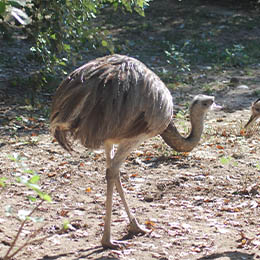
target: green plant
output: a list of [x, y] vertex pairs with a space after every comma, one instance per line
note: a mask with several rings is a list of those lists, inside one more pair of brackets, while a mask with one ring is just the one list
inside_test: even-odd
[[253, 93], [253, 95], [258, 96], [260, 96], [260, 90], [254, 90]]
[[207, 84], [204, 84], [202, 88], [203, 88], [204, 93], [209, 95], [213, 93], [213, 87], [210, 85], [206, 83]]
[[[107, 0], [59, 1], [58, 0], [49, 2], [36, 0], [33, 0], [34, 6], [32, 17], [33, 24], [30, 28], [34, 38], [36, 39], [36, 45], [30, 49], [34, 53], [40, 58], [45, 65], [44, 70], [48, 74], [54, 73], [63, 75], [67, 73], [66, 67], [71, 64], [75, 65], [74, 61], [82, 59], [82, 52], [79, 50], [102, 49], [106, 52], [113, 53], [114, 49], [113, 42], [109, 35], [108, 31], [100, 27], [94, 23], [96, 16], [100, 14], [102, 10], [109, 5], [116, 9], [121, 8], [129, 12], [135, 11], [141, 15], [144, 15], [144, 7], [148, 5], [149, 0], [121, 0]], [[42, 78], [46, 81], [45, 77]]]
[[[63, 77], [71, 67], [76, 65], [76, 61], [78, 62], [83, 59], [84, 54], [92, 50], [98, 49], [106, 54], [114, 52], [114, 44], [108, 30], [94, 22], [96, 17], [105, 9], [109, 7], [112, 12], [118, 9], [129, 12], [135, 11], [140, 15], [144, 16], [144, 9], [148, 4], [150, 0], [84, 0], [80, 1], [74, 0], [70, 1], [62, 0], [47, 1], [35, 0], [0, 0], [0, 26], [4, 22], [4, 29], [0, 28], [0, 33], [4, 33], [8, 36], [12, 30], [19, 28], [23, 30], [24, 36], [29, 38], [32, 43], [30, 60], [31, 58], [43, 65], [30, 74], [28, 81], [27, 87], [31, 91], [29, 100], [33, 106], [37, 101], [36, 95], [50, 80], [50, 78], [56, 78]], [[18, 23], [14, 28], [14, 20]], [[9, 19], [11, 14], [13, 19]]]
[[181, 110], [177, 112], [176, 117], [178, 119], [185, 120], [185, 119], [187, 115], [187, 111]]
[[6, 186], [6, 182], [7, 178], [3, 177], [1, 177], [0, 180], [0, 187], [3, 188]]
[[[44, 201], [51, 202], [51, 197], [46, 192], [42, 190], [38, 183], [41, 177], [33, 171], [28, 168], [25, 162], [25, 158], [17, 154], [13, 155], [8, 157], [15, 163], [18, 170], [14, 173], [16, 185], [19, 187], [20, 185], [25, 186], [29, 189], [34, 191], [36, 196], [27, 196], [28, 201], [31, 203], [36, 203], [32, 210], [26, 210], [22, 209], [15, 212], [11, 205], [5, 205], [5, 212], [7, 217], [12, 217], [16, 219], [21, 222], [20, 226], [9, 248], [6, 253], [3, 257], [3, 260], [10, 260], [16, 255], [24, 248], [30, 244], [43, 241], [51, 235], [44, 236], [40, 238], [34, 238], [39, 234], [43, 227], [38, 228], [29, 235], [25, 242], [21, 245], [17, 246], [17, 243], [25, 225], [28, 221], [37, 222], [42, 222], [43, 218], [38, 216], [34, 217], [32, 216], [42, 204]], [[0, 186], [2, 189], [6, 187], [7, 183], [7, 178], [0, 178]]]
[[190, 35], [188, 39], [186, 38], [176, 36], [172, 42], [168, 41], [164, 42], [166, 50], [164, 51], [167, 57], [168, 63], [176, 67], [179, 72], [189, 72], [191, 68], [199, 65], [203, 69], [209, 70], [216, 69], [220, 69], [224, 67], [245, 66], [245, 65], [257, 63], [259, 56], [259, 44], [254, 40], [250, 41], [246, 40], [242, 40], [238, 43], [233, 41], [226, 42], [216, 41], [215, 38], [216, 34], [225, 33], [224, 29], [221, 30], [214, 28], [209, 31], [202, 34], [199, 34], [195, 31]]
[[225, 55], [225, 60], [224, 60], [227, 65], [235, 66], [239, 66], [247, 64], [249, 61], [249, 57], [245, 51], [245, 47], [241, 44], [235, 44], [230, 48], [226, 48], [225, 50], [224, 57]]
[[220, 163], [223, 165], [233, 166], [237, 166], [239, 164], [230, 156], [224, 157], [224, 156], [220, 158]]
[[190, 71], [190, 65], [186, 57], [184, 51], [185, 47], [185, 43], [183, 46], [180, 46], [180, 45], [167, 42], [168, 48], [170, 50], [166, 50], [164, 51], [165, 53], [167, 58], [167, 62], [175, 67], [178, 72], [185, 72]]
[[257, 163], [256, 166], [257, 170], [260, 171], [260, 163]]

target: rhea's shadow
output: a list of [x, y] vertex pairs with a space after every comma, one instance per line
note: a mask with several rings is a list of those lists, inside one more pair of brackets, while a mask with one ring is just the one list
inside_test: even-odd
[[217, 253], [211, 254], [211, 255], [199, 258], [196, 260], [212, 260], [216, 259], [216, 260], [223, 257], [226, 257], [231, 260], [254, 260], [255, 253], [251, 254], [250, 254], [242, 252], [234, 251], [235, 252], [227, 251], [229, 252]]
[[[79, 256], [74, 258], [74, 260], [78, 260], [84, 258], [88, 259], [90, 256], [101, 253], [107, 250], [102, 247], [103, 246], [95, 246], [97, 247], [93, 247], [86, 249], [82, 249], [78, 251], [77, 252], [77, 254], [81, 254]], [[42, 258], [38, 259], [39, 260], [57, 260], [63, 257], [72, 257], [76, 252], [69, 252], [70, 253], [66, 253], [54, 255], [46, 255]], [[118, 260], [118, 258], [106, 256], [103, 256], [96, 258], [96, 260]]]

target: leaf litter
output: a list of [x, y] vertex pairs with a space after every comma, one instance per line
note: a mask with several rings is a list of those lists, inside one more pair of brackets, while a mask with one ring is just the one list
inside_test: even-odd
[[[73, 157], [62, 150], [50, 135], [46, 121], [36, 117], [17, 116], [18, 111], [9, 114], [6, 122], [1, 128], [0, 176], [11, 180], [12, 184], [7, 186], [0, 194], [0, 257], [2, 250], [6, 251], [16, 233], [19, 220], [5, 216], [5, 205], [10, 205], [16, 210], [28, 211], [33, 203], [23, 199], [29, 195], [27, 190], [18, 188], [14, 181], [17, 168], [6, 156], [15, 153], [25, 156], [28, 167], [40, 175], [40, 184], [52, 195], [52, 202], [41, 206], [37, 211], [44, 219], [43, 235], [54, 235], [40, 243], [35, 243], [17, 256], [17, 260], [24, 259], [57, 259], [61, 260], [88, 259], [120, 259], [135, 260], [143, 259], [178, 260], [219, 259], [226, 257], [225, 252], [230, 252], [234, 255], [233, 259], [260, 259], [260, 241], [259, 211], [260, 203], [259, 187], [260, 179], [259, 172], [260, 144], [259, 130], [251, 134], [240, 127], [239, 121], [246, 122], [250, 114], [249, 109], [228, 113], [224, 111], [217, 114], [208, 114], [206, 128], [200, 143], [190, 154], [175, 154], [162, 141], [160, 137], [152, 138], [139, 147], [127, 159], [121, 170], [122, 181], [131, 209], [142, 224], [152, 231], [143, 236], [137, 236], [128, 240], [129, 246], [121, 250], [104, 251], [99, 247], [104, 225], [106, 184], [105, 177], [105, 157], [102, 151], [90, 151], [76, 145], [76, 153]], [[117, 193], [114, 198], [112, 234], [115, 239], [123, 238], [127, 232], [127, 217]], [[23, 233], [24, 238], [35, 229], [31, 222]], [[228, 102], [232, 97], [227, 95], [222, 99]], [[63, 230], [64, 222], [68, 228]], [[244, 95], [244, 99], [253, 98]]]

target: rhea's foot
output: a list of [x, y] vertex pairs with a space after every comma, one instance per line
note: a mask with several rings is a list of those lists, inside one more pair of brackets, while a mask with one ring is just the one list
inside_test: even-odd
[[142, 235], [147, 233], [150, 232], [149, 230], [143, 227], [139, 224], [135, 218], [133, 218], [130, 223], [129, 233], [135, 235], [142, 234]]
[[103, 247], [103, 248], [108, 249], [113, 249], [117, 250], [122, 249], [122, 248], [127, 246], [128, 244], [127, 242], [119, 241], [112, 240], [114, 241], [109, 240], [105, 241], [103, 238], [101, 241], [101, 243]]

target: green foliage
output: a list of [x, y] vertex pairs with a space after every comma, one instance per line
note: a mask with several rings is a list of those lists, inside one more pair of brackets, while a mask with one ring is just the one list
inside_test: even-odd
[[[41, 189], [38, 183], [41, 177], [27, 167], [25, 162], [25, 158], [18, 154], [14, 154], [7, 157], [11, 160], [16, 164], [17, 172], [13, 174], [16, 178], [16, 183], [19, 185], [23, 185], [32, 190], [36, 193], [36, 197], [31, 196], [27, 197], [29, 202], [37, 202], [38, 195], [41, 200], [36, 204], [32, 210], [21, 209], [16, 212], [11, 205], [5, 205], [5, 213], [6, 217], [13, 217], [20, 221], [21, 223], [17, 233], [14, 239], [6, 253], [3, 259], [6, 260], [13, 259], [14, 256], [21, 251], [24, 247], [37, 241], [42, 241], [48, 237], [44, 237], [39, 239], [35, 239], [35, 236], [39, 233], [42, 228], [36, 230], [30, 234], [27, 240], [22, 245], [17, 247], [17, 242], [19, 237], [23, 230], [25, 224], [29, 221], [35, 222], [39, 223], [45, 220], [41, 217], [37, 216], [33, 217], [33, 214], [39, 207], [44, 201], [51, 202], [51, 197], [45, 192]], [[5, 187], [7, 178], [0, 178], [0, 187]]]
[[70, 222], [67, 220], [66, 219], [63, 223], [63, 230], [65, 230], [69, 229]]
[[221, 157], [220, 159], [220, 163], [224, 165], [226, 165], [230, 163], [231, 157]]
[[[18, 171], [14, 174], [16, 178], [16, 182], [25, 186], [29, 189], [33, 190], [41, 199], [46, 201], [51, 202], [51, 198], [48, 194], [44, 192], [38, 184], [40, 178], [41, 177], [32, 170], [28, 168], [25, 162], [25, 158], [20, 155], [21, 154], [14, 153], [13, 155], [9, 155], [8, 158], [13, 161], [16, 165]], [[35, 199], [31, 197], [29, 198], [31, 201], [35, 201]], [[0, 182], [0, 186], [2, 186], [1, 183], [1, 179]]]
[[92, 49], [101, 49], [106, 53], [114, 53], [114, 47], [113, 42], [109, 35], [109, 32], [95, 23], [95, 18], [106, 8], [112, 6], [112, 11], [120, 8], [124, 11], [132, 12], [134, 11], [143, 16], [144, 14], [144, 9], [148, 4], [150, 0], [84, 0], [80, 1], [74, 0], [55, 0], [51, 1], [31, 0], [0, 0], [0, 20], [5, 21], [5, 26], [14, 22], [9, 19], [10, 15], [17, 21], [20, 27], [24, 27], [27, 31], [34, 43], [31, 49], [34, 58], [38, 60], [44, 65], [40, 71], [36, 74], [36, 79], [32, 79], [32, 91], [40, 90], [42, 86], [49, 81], [49, 74], [53, 77], [62, 76], [67, 73], [67, 66], [76, 65], [74, 62], [82, 59], [82, 55]]
[[260, 163], [257, 163], [256, 166], [257, 170], [260, 171]]
[[186, 122], [187, 122], [186, 119], [188, 113], [188, 109], [183, 110], [178, 111], [177, 115], [176, 113], [176, 119], [178, 119], [178, 124], [181, 128], [183, 132], [187, 133], [188, 132], [188, 128]]
[[223, 165], [237, 166], [238, 164], [231, 156], [225, 157], [224, 156], [220, 158], [220, 163]]
[[214, 66], [237, 67], [243, 66], [248, 64], [257, 62], [257, 57], [259, 57], [259, 53], [255, 53], [257, 49], [259, 52], [259, 46], [251, 42], [242, 43], [238, 44], [232, 44], [228, 46], [221, 46], [214, 42], [208, 39], [198, 39], [194, 38], [186, 41], [183, 43], [174, 43], [166, 42], [167, 49], [165, 51], [167, 58], [168, 63], [173, 65], [177, 71], [186, 72], [191, 71], [191, 66], [202, 65], [212, 65], [212, 67], [208, 67], [208, 69], [214, 68]]
[[206, 84], [203, 85], [202, 88], [205, 94], [210, 95], [213, 93], [213, 89], [212, 86], [206, 83]]
[[0, 187], [5, 187], [6, 183], [6, 178], [5, 177], [1, 177], [0, 180]]
[[185, 44], [184, 46], [180, 46], [176, 44], [172, 44], [168, 42], [167, 43], [169, 50], [165, 50], [165, 53], [167, 57], [167, 61], [168, 63], [173, 65], [176, 67], [177, 71], [185, 72], [190, 71], [190, 67], [189, 62], [185, 56]]
[[33, 26], [33, 33], [37, 32], [36, 45], [31, 50], [42, 60], [46, 67], [47, 72], [51, 73], [56, 72], [60, 74], [66, 74], [66, 67], [69, 61], [73, 61], [82, 58], [79, 50], [84, 50], [101, 48], [113, 54], [114, 50], [113, 42], [109, 37], [108, 31], [104, 30], [98, 26], [94, 24], [93, 19], [109, 4], [113, 6], [116, 10], [120, 6], [131, 13], [133, 9], [142, 15], [144, 6], [148, 4], [148, 1], [144, 0], [124, 0], [120, 1], [112, 0], [107, 1], [103, 0], [98, 1], [94, 0], [75, 1], [57, 1], [59, 0], [48, 2], [44, 1], [34, 0], [34, 6], [37, 7], [32, 16]]

